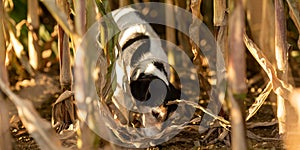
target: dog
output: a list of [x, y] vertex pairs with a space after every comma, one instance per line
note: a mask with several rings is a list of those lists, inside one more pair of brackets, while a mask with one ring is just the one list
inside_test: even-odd
[[176, 110], [177, 104], [167, 105], [168, 102], [173, 100], [180, 99], [181, 94], [180, 89], [174, 87], [172, 83], [170, 83], [170, 66], [168, 63], [168, 58], [165, 51], [162, 47], [159, 37], [149, 24], [145, 20], [142, 14], [140, 14], [137, 10], [128, 7], [117, 10], [112, 13], [113, 18], [121, 31], [119, 35], [119, 43], [121, 50], [121, 55], [117, 49], [116, 52], [119, 56], [116, 61], [115, 71], [117, 83], [115, 92], [113, 96], [114, 102], [120, 108], [124, 105], [130, 108], [129, 112], [129, 116], [133, 116], [133, 114], [140, 114], [142, 119], [131, 118], [129, 122], [134, 126], [138, 126], [147, 127], [148, 122], [162, 122], [169, 118], [172, 113]]

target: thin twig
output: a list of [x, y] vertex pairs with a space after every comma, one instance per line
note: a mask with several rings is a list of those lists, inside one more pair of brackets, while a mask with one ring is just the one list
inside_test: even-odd
[[212, 113], [208, 110], [196, 103], [191, 101], [183, 100], [175, 100], [173, 101], [169, 101], [167, 104], [167, 105], [176, 104], [182, 103], [185, 104], [192, 106], [195, 108], [199, 109], [205, 113], [209, 115], [215, 119], [220, 121], [225, 124], [225, 125], [230, 126], [230, 122], [223, 118], [224, 117], [218, 116]]
[[276, 138], [262, 137], [248, 130], [247, 131], [247, 137], [258, 141], [279, 141], [282, 139]]
[[250, 122], [245, 125], [247, 125], [247, 129], [255, 128], [260, 127], [265, 127], [272, 126], [278, 124], [278, 121], [274, 119], [274, 120], [266, 122]]

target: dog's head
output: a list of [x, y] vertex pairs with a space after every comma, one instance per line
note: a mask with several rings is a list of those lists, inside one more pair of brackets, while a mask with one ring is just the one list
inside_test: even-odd
[[[167, 105], [167, 101], [173, 100], [180, 99], [181, 92], [180, 89], [174, 87], [170, 80], [170, 73], [166, 70], [170, 70], [169, 65], [158, 61], [144, 61], [137, 66], [133, 71], [131, 75], [130, 82], [131, 93], [134, 98], [138, 101], [145, 102], [149, 107], [153, 107], [151, 114], [157, 119], [157, 121], [161, 122], [167, 119], [171, 113], [175, 111], [178, 105]], [[149, 103], [146, 102], [149, 101]]]

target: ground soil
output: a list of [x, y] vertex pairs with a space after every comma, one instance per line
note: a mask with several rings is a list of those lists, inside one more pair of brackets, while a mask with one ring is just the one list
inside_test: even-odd
[[[53, 102], [55, 101], [61, 92], [59, 84], [59, 80], [58, 71], [40, 74], [33, 79], [23, 79], [22, 81], [18, 81], [12, 88], [20, 97], [31, 100], [42, 117], [49, 121], [51, 120], [51, 111]], [[167, 142], [160, 145], [149, 148], [147, 149], [158, 150], [163, 150], [172, 149], [176, 150], [189, 149], [191, 150], [196, 149], [230, 149], [230, 133], [223, 138], [220, 138], [220, 134], [226, 130], [222, 127], [216, 127], [201, 134], [198, 132], [198, 128], [191, 127], [184, 130]], [[247, 140], [250, 149], [283, 149], [283, 143], [278, 134], [278, 124], [274, 123], [273, 125], [265, 126], [258, 126], [247, 130], [260, 137], [265, 138], [264, 140], [258, 138], [248, 137]], [[11, 124], [10, 131], [12, 136], [14, 148], [16, 150], [27, 150], [39, 149], [33, 138], [30, 136], [20, 120], [17, 116], [17, 112], [12, 103], [9, 104], [10, 110]], [[275, 118], [274, 111], [275, 103], [268, 100], [265, 103], [253, 118], [246, 123], [267, 122], [272, 122]], [[249, 88], [250, 92], [250, 88], [255, 88], [253, 93], [249, 92], [247, 99], [245, 101], [246, 106], [249, 107], [253, 102], [253, 97], [255, 97], [255, 92], [263, 83], [258, 83]], [[34, 80], [36, 84], [32, 85], [28, 84]], [[103, 144], [100, 149], [107, 149]], [[25, 83], [31, 86], [23, 86]], [[226, 119], [226, 112], [223, 112], [224, 115]], [[211, 134], [207, 136], [209, 132]]]

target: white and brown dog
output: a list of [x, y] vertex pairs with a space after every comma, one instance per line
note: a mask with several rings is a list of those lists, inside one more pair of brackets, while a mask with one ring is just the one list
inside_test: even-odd
[[[115, 68], [117, 84], [115, 94], [114, 92], [113, 99], [114, 103], [120, 108], [126, 106], [126, 109], [130, 109], [130, 112], [136, 112], [141, 114], [142, 121], [140, 121], [140, 126], [147, 127], [148, 122], [162, 122], [166, 120], [172, 112], [176, 111], [177, 105], [166, 105], [168, 101], [173, 100], [180, 99], [181, 94], [180, 89], [175, 88], [170, 81], [170, 66], [168, 63], [168, 59], [165, 51], [162, 47], [159, 37], [149, 24], [144, 20], [142, 15], [136, 10], [132, 8], [124, 8], [114, 11], [112, 15], [119, 28], [121, 31], [119, 35], [119, 43], [122, 50], [122, 56], [117, 59]], [[132, 119], [130, 123], [134, 122]]]

